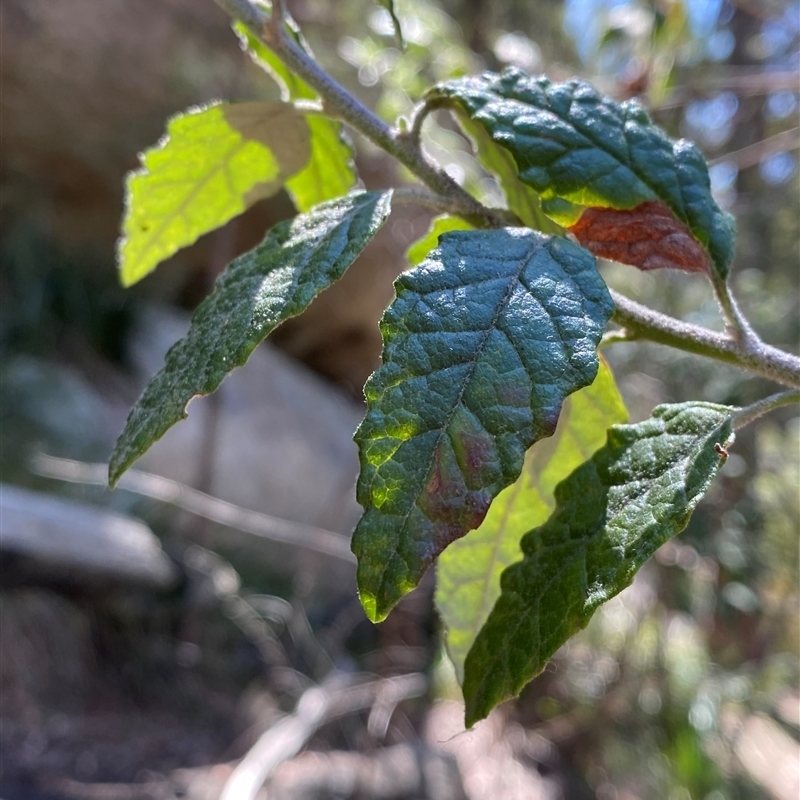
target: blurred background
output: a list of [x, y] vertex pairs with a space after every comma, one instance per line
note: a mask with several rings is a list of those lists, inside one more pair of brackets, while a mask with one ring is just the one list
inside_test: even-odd
[[[789, 407], [742, 431], [721, 475], [682, 536], [664, 546], [624, 593], [604, 607], [521, 696], [468, 733], [432, 601], [433, 573], [378, 627], [366, 621], [358, 601], [347, 539], [360, 512], [353, 495], [358, 462], [351, 434], [364, 412], [360, 388], [381, 357], [377, 321], [392, 297], [392, 279], [407, 266], [402, 253], [428, 227], [428, 213], [404, 205], [343, 280], [279, 330], [214, 396], [191, 403], [190, 415], [144, 457], [113, 494], [104, 489], [104, 462], [132, 404], [222, 267], [294, 211], [285, 194], [264, 202], [173, 258], [131, 291], [118, 287], [114, 257], [125, 173], [161, 135], [168, 115], [211, 99], [277, 98], [276, 85], [243, 54], [224, 14], [209, 0], [2, 0], [0, 181], [0, 465], [2, 472], [0, 563], [0, 795], [3, 800], [81, 798], [390, 798], [550, 800], [796, 800], [800, 787], [798, 536], [800, 525], [800, 417]], [[369, 0], [296, 0], [289, 4], [323, 66], [388, 120], [407, 113], [429, 84], [444, 78], [510, 64], [554, 78], [587, 77], [615, 99], [639, 96], [670, 135], [692, 138], [709, 159], [715, 197], [739, 220], [734, 285], [745, 312], [765, 340], [796, 352], [800, 340], [798, 142], [800, 78], [800, 3], [773, 0], [397, 0], [406, 47], [399, 47], [388, 11]], [[647, 417], [655, 404], [693, 399], [744, 405], [770, 392], [768, 381], [656, 346], [619, 344], [606, 350], [634, 421]], [[656, 308], [710, 327], [721, 328], [711, 291], [697, 276], [637, 271], [605, 263], [608, 284]], [[454, 177], [491, 204], [503, 199], [446, 113], [426, 124], [426, 148]], [[358, 167], [369, 189], [408, 179], [386, 156], [356, 138]]]

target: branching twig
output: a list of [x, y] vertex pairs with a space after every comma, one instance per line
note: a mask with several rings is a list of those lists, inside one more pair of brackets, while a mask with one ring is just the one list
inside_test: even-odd
[[[131, 469], [119, 481], [118, 488], [170, 504], [208, 520], [271, 540], [303, 547], [352, 563], [356, 560], [351, 552], [347, 538], [331, 531], [275, 517], [238, 506], [161, 476]], [[32, 460], [31, 468], [36, 474], [68, 482], [107, 487], [107, 465], [86, 463], [37, 453]]]
[[789, 390], [789, 391], [778, 393], [745, 407], [740, 409], [734, 417], [734, 429], [739, 430], [762, 416], [782, 406], [800, 402], [800, 390]]
[[612, 290], [612, 297], [616, 306], [613, 318], [616, 323], [638, 337], [731, 364], [792, 387], [800, 387], [800, 358], [759, 341], [756, 346], [733, 339], [725, 335], [669, 317], [639, 304]]
[[756, 350], [762, 343], [758, 336], [741, 313], [727, 281], [721, 277], [712, 269], [710, 280], [726, 325], [726, 330], [731, 337], [736, 340], [744, 347], [749, 350]]
[[277, 766], [296, 755], [320, 727], [333, 719], [368, 708], [383, 697], [390, 696], [395, 702], [421, 696], [427, 690], [427, 681], [423, 675], [416, 673], [394, 678], [373, 681], [365, 684], [347, 686], [338, 689], [328, 688], [314, 687], [306, 691], [299, 700], [295, 712], [281, 720], [261, 736], [237, 767], [226, 783], [220, 800], [251, 800]]

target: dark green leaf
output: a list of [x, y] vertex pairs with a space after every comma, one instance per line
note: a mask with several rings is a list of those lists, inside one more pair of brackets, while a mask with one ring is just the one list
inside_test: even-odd
[[[732, 217], [719, 209], [711, 194], [707, 165], [694, 145], [684, 140], [672, 141], [656, 126], [635, 99], [618, 105], [579, 79], [553, 85], [546, 77], [533, 78], [511, 67], [499, 75], [491, 73], [446, 82], [432, 89], [431, 96], [453, 99], [515, 157], [521, 180], [541, 194], [545, 212], [560, 224], [570, 228], [580, 242], [597, 254], [647, 269], [666, 266], [692, 271], [707, 271], [711, 266], [725, 278], [734, 252], [735, 229]], [[601, 218], [588, 212], [605, 211]]]
[[390, 210], [391, 192], [360, 192], [324, 204], [307, 213], [273, 227], [258, 247], [234, 260], [217, 280], [213, 293], [202, 302], [194, 312], [189, 333], [169, 350], [164, 367], [151, 381], [130, 414], [112, 454], [109, 466], [109, 482], [113, 486], [125, 470], [174, 424], [184, 418], [186, 405], [194, 396], [212, 393], [232, 369], [245, 363], [256, 346], [282, 321], [303, 311], [316, 295], [340, 277], [384, 223]]
[[612, 425], [626, 421], [627, 413], [609, 367], [601, 360], [599, 374], [592, 384], [565, 399], [554, 436], [535, 444], [526, 454], [523, 470], [517, 481], [497, 495], [480, 527], [449, 546], [440, 556], [437, 565], [436, 604], [447, 629], [447, 650], [454, 664], [459, 681], [463, 681], [464, 659], [500, 594], [500, 575], [505, 568], [521, 558], [520, 540], [527, 531], [547, 520], [555, 504], [553, 493], [556, 485], [591, 456], [605, 442], [607, 429]]
[[487, 715], [495, 705], [517, 694], [542, 669], [561, 644], [587, 624], [597, 608], [630, 584], [637, 571], [659, 546], [686, 527], [691, 514], [724, 461], [726, 447], [732, 440], [731, 408], [696, 402], [656, 407], [651, 418], [638, 424], [612, 427], [605, 446], [555, 488], [556, 509], [547, 522], [522, 538], [523, 560], [506, 569], [501, 578], [501, 595], [466, 659], [464, 689], [468, 726]]
[[460, 113], [459, 122], [468, 136], [472, 139], [479, 159], [484, 168], [496, 176], [505, 194], [509, 210], [515, 213], [523, 224], [533, 229], [548, 233], [558, 234], [563, 233], [563, 228], [552, 220], [543, 212], [539, 195], [529, 186], [520, 180], [517, 167], [510, 152], [495, 142], [483, 125], [470, 119], [465, 113]]
[[163, 260], [244, 211], [255, 202], [278, 191], [288, 177], [303, 169], [310, 157], [309, 128], [303, 116], [290, 105], [283, 103], [238, 103], [196, 108], [174, 117], [167, 123], [167, 135], [154, 147], [141, 155], [142, 169], [129, 173], [126, 183], [126, 204], [122, 238], [117, 248], [121, 282], [128, 286], [143, 278]]
[[[344, 195], [355, 186], [356, 176], [353, 161], [353, 149], [339, 122], [316, 114], [308, 114], [307, 121], [310, 131], [310, 158], [304, 168], [286, 182], [286, 187], [298, 211], [303, 212], [322, 202]], [[280, 88], [282, 99], [287, 102], [299, 100], [318, 100], [315, 91], [304, 81], [289, 70], [273, 51], [251, 33], [240, 23], [235, 23], [234, 29], [239, 37], [243, 48], [248, 50], [254, 61], [272, 76]], [[291, 30], [305, 50], [305, 44], [298, 31]]]
[[354, 533], [353, 549], [359, 560], [358, 580], [362, 603], [372, 620], [382, 619], [403, 594], [414, 588], [432, 561], [447, 545], [481, 523], [494, 496], [518, 478], [526, 451], [534, 441], [553, 433], [564, 397], [593, 381], [598, 368], [596, 346], [614, 306], [590, 253], [564, 239], [515, 228], [502, 230], [453, 232], [442, 235], [439, 246], [420, 266], [401, 276], [396, 283], [397, 298], [383, 318], [384, 362], [365, 386], [369, 412], [356, 434], [362, 466], [357, 495], [365, 512]]

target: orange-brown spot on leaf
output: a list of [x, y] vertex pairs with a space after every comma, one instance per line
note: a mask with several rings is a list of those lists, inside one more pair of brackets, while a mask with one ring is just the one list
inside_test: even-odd
[[645, 202], [630, 210], [590, 207], [585, 210], [578, 221], [569, 230], [578, 240], [580, 244], [597, 256], [638, 267], [643, 270], [669, 268], [692, 272], [708, 272], [709, 260], [707, 253], [687, 228], [662, 201], [654, 200]]

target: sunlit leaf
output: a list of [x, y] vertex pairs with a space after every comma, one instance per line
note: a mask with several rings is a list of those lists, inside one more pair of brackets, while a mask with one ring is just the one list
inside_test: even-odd
[[[306, 211], [321, 202], [344, 195], [354, 187], [357, 181], [353, 160], [353, 149], [339, 122], [316, 114], [308, 114], [306, 118], [310, 131], [310, 157], [306, 166], [286, 182], [286, 187], [298, 211]], [[269, 73], [280, 87], [282, 99], [287, 102], [299, 100], [318, 100], [317, 94], [307, 83], [288, 69], [279, 57], [240, 23], [235, 23], [234, 28], [244, 49], [248, 51], [255, 62]], [[298, 31], [291, 30], [301, 45], [306, 46]]]
[[383, 317], [384, 361], [365, 386], [369, 412], [356, 434], [362, 461], [357, 496], [365, 512], [353, 536], [353, 550], [359, 559], [358, 578], [361, 601], [372, 620], [382, 619], [402, 595], [414, 588], [432, 561], [448, 544], [480, 525], [494, 496], [519, 477], [526, 451], [534, 441], [553, 434], [564, 397], [594, 380], [598, 367], [596, 346], [614, 307], [591, 254], [561, 237], [548, 237], [526, 229], [513, 228], [487, 231], [454, 231], [440, 236], [439, 245], [420, 266], [402, 275], [396, 283], [397, 298]]
[[142, 168], [126, 176], [126, 205], [118, 256], [121, 281], [127, 286], [139, 281], [165, 259], [241, 213], [258, 200], [276, 193], [288, 178], [304, 168], [310, 157], [309, 128], [304, 118], [290, 105], [283, 103], [237, 103], [195, 108], [169, 119], [166, 135], [157, 146], [141, 154]]

